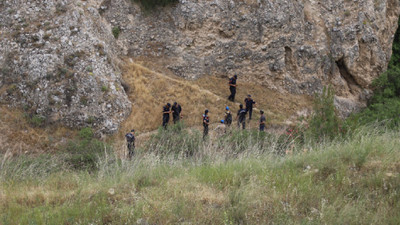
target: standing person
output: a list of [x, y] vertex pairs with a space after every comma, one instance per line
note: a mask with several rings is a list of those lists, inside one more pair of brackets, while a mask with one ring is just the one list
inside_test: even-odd
[[230, 111], [228, 106], [226, 106], [225, 116], [224, 120], [224, 124], [228, 127], [230, 127], [230, 126], [232, 122], [232, 113]]
[[128, 158], [130, 159], [134, 156], [135, 152], [134, 154], [135, 144], [135, 130], [133, 129], [132, 128], [131, 132], [127, 133], [125, 136], [127, 141], [128, 153]]
[[209, 110], [206, 109], [204, 114], [203, 115], [203, 125], [204, 129], [203, 132], [203, 140], [207, 137], [205, 136], [209, 136], [208, 135], [209, 128], [208, 128], [210, 120], [209, 122], [209, 115], [208, 117]]
[[230, 91], [231, 95], [228, 97], [228, 101], [229, 100], [233, 102], [234, 102], [236, 92], [236, 88], [237, 84], [236, 83], [237, 77], [236, 73], [231, 79], [230, 77], [229, 83]]
[[246, 109], [243, 109], [243, 104], [240, 104], [240, 109], [238, 111], [236, 119], [238, 120], [238, 126], [240, 130], [240, 126], [242, 123], [242, 129], [245, 129], [246, 113], [247, 113]]
[[246, 110], [249, 114], [249, 119], [250, 121], [252, 117], [252, 113], [253, 107], [256, 103], [251, 97], [251, 95], [248, 95], [246, 99], [244, 101], [246, 106]]
[[181, 117], [181, 113], [182, 109], [180, 105], [176, 102], [175, 101], [172, 107], [172, 111], [173, 121], [175, 125], [178, 121], [179, 123], [179, 121]]
[[264, 131], [265, 129], [266, 123], [265, 125], [266, 121], [266, 118], [264, 114], [264, 111], [261, 110], [260, 113], [261, 115], [259, 123], [259, 129], [260, 131]]
[[162, 125], [164, 128], [165, 129], [166, 129], [169, 121], [171, 111], [170, 108], [171, 107], [170, 103], [167, 103], [163, 108], [163, 121]]

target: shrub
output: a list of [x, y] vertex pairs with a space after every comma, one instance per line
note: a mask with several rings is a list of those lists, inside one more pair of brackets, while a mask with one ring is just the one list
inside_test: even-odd
[[72, 168], [78, 170], [85, 170], [92, 171], [97, 169], [97, 160], [105, 154], [105, 150], [109, 149], [109, 146], [102, 142], [94, 138], [94, 134], [91, 128], [84, 128], [79, 131], [79, 138], [69, 142], [67, 144], [64, 148], [65, 155], [64, 158], [66, 163]]
[[26, 113], [25, 116], [26, 119], [31, 126], [35, 127], [39, 127], [43, 126], [46, 120], [46, 118], [44, 116], [36, 114], [30, 114]]
[[326, 138], [331, 139], [335, 137], [340, 134], [341, 128], [341, 121], [336, 112], [334, 104], [334, 92], [333, 88], [329, 86], [328, 88], [324, 87], [323, 92], [319, 95], [317, 94], [314, 99], [313, 106], [314, 111], [308, 122], [309, 126], [306, 131], [306, 135], [313, 140], [322, 140]]
[[82, 140], [86, 140], [90, 141], [94, 136], [93, 130], [91, 128], [87, 127], [88, 128], [84, 128], [79, 131], [79, 136]]
[[112, 33], [115, 38], [118, 39], [119, 36], [121, 31], [120, 28], [121, 27], [116, 26], [112, 28]]

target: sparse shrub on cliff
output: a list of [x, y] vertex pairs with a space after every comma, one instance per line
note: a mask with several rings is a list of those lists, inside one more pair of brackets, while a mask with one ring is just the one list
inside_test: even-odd
[[112, 28], [112, 33], [115, 38], [118, 39], [119, 36], [121, 31], [120, 28], [121, 27], [116, 26]]
[[133, 2], [140, 3], [143, 9], [148, 10], [146, 11], [152, 10], [158, 6], [162, 6], [162, 7], [166, 6], [170, 4], [177, 3], [180, 1], [178, 0], [130, 0]]
[[46, 118], [45, 117], [41, 115], [33, 114], [26, 113], [25, 116], [26, 119], [31, 126], [36, 127], [42, 127], [44, 124], [46, 120]]

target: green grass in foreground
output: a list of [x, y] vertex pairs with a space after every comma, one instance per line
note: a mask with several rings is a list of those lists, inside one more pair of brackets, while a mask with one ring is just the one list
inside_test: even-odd
[[399, 132], [391, 131], [367, 131], [356, 131], [351, 140], [335, 141], [319, 145], [306, 145], [296, 148], [293, 154], [282, 157], [277, 154], [271, 154], [275, 144], [269, 142], [271, 151], [258, 152], [251, 148], [227, 157], [226, 152], [219, 144], [214, 145], [207, 143], [198, 148], [199, 154], [195, 153], [191, 158], [163, 157], [151, 153], [143, 154], [139, 153], [134, 161], [120, 161], [111, 156], [105, 156], [99, 159], [97, 165], [98, 170], [89, 172], [69, 169], [55, 156], [41, 157], [34, 160], [25, 158], [8, 159], [4, 156], [0, 163], [0, 224], [132, 224], [148, 222], [150, 224], [283, 224], [400, 224], [400, 149]]

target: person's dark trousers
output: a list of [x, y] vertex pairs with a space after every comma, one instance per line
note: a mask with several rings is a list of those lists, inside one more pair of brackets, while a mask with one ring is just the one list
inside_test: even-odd
[[261, 130], [259, 131], [264, 131], [265, 129], [265, 125], [261, 124], [259, 129]]
[[128, 158], [131, 159], [134, 155], [135, 153], [134, 152], [135, 146], [133, 142], [128, 142]]
[[209, 135], [208, 134], [209, 129], [207, 124], [205, 127], [204, 125], [203, 135], [203, 139], [207, 138], [205, 137]]
[[163, 122], [162, 126], [166, 129], [169, 121], [169, 114], [164, 114], [163, 117]]
[[175, 125], [177, 122], [179, 122], [180, 118], [179, 115], [173, 115], [173, 121]]
[[238, 127], [240, 130], [240, 125], [242, 125], [242, 129], [245, 129], [245, 119], [242, 121], [239, 120], [238, 123]]
[[247, 108], [246, 111], [248, 112], [249, 116], [249, 120], [251, 120], [252, 116], [252, 108]]
[[231, 94], [228, 98], [228, 100], [234, 101], [235, 100], [236, 88], [237, 87], [230, 86], [230, 90]]

